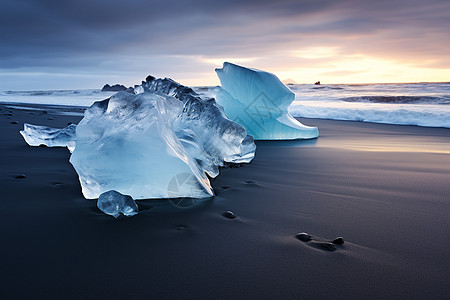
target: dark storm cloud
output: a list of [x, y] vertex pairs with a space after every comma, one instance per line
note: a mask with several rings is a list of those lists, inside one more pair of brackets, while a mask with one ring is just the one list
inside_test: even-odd
[[[1, 53], [2, 57], [17, 60], [2, 63], [3, 67], [18, 62], [17, 58], [62, 56], [67, 55], [85, 55], [119, 53], [126, 50], [152, 54], [181, 54], [222, 55], [227, 53], [240, 54], [264, 52], [263, 48], [271, 49], [278, 44], [288, 43], [292, 38], [306, 39], [316, 35], [338, 35], [365, 34], [402, 23], [406, 25], [420, 24], [426, 28], [433, 26], [429, 15], [423, 16], [423, 11], [429, 10], [434, 4], [411, 1], [259, 1], [138, 1], [134, 0], [124, 1], [51, 1], [47, 0], [33, 1], [7, 1], [2, 1], [0, 13], [1, 30], [0, 37], [2, 41]], [[442, 18], [437, 25], [441, 28], [449, 23], [448, 19]]]
[[[278, 19], [300, 12], [305, 15], [330, 5], [324, 1], [310, 2], [315, 4], [302, 5], [301, 10], [298, 3], [289, 1], [275, 5], [273, 1], [157, 1], [50, 1], [46, 0], [34, 1], [11, 1], [7, 0], [0, 3], [1, 40], [6, 42], [0, 48], [2, 58], [18, 58], [55, 56], [117, 53], [127, 49], [155, 54], [204, 54], [204, 52], [238, 52], [248, 38], [259, 47], [265, 44], [267, 36], [276, 42], [278, 25]], [[3, 68], [8, 64], [15, 65], [16, 61], [2, 61]]]
[[[131, 71], [139, 69], [139, 63], [153, 66], [179, 62], [179, 56], [192, 57], [259, 57], [286, 57], [286, 49], [292, 50], [307, 47], [338, 46], [337, 54], [365, 54], [397, 59], [431, 57], [436, 61], [430, 63], [448, 62], [447, 56], [450, 40], [448, 29], [450, 25], [450, 1], [397, 0], [393, 1], [355, 0], [343, 1], [331, 0], [297, 1], [282, 0], [238, 1], [206, 1], [202, 0], [186, 1], [89, 0], [69, 1], [34, 0], [1, 0], [0, 5], [0, 69], [41, 68], [69, 68], [75, 72], [88, 72], [92, 70], [114, 70], [120, 66]], [[197, 62], [200, 69], [207, 66]]]

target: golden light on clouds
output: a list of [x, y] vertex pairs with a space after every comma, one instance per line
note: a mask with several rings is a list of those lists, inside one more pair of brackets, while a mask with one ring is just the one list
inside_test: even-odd
[[[324, 84], [353, 83], [383, 83], [428, 82], [445, 82], [450, 81], [450, 69], [423, 67], [427, 65], [431, 65], [432, 61], [420, 60], [414, 63], [407, 60], [382, 58], [360, 54], [345, 55], [340, 52], [338, 47], [309, 47], [299, 50], [285, 51], [286, 55], [279, 55], [271, 57], [249, 57], [245, 58], [231, 57], [195, 57], [196, 60], [206, 65], [207, 72], [203, 72], [194, 78], [189, 76], [177, 78], [191, 85], [215, 85], [220, 84], [214, 72], [214, 68], [219, 67], [226, 61], [253, 68], [265, 70], [276, 74], [280, 79], [301, 84], [311, 84], [319, 80]], [[193, 57], [186, 57], [186, 59], [193, 59]]]
[[445, 82], [450, 81], [450, 69], [443, 69], [420, 67], [411, 63], [381, 58], [371, 57], [363, 55], [335, 56], [323, 56], [326, 54], [331, 54], [333, 50], [328, 50], [322, 49], [317, 55], [309, 54], [302, 58], [308, 58], [312, 57], [317, 58], [328, 58], [325, 64], [318, 62], [317, 67], [312, 66], [304, 67], [291, 66], [289, 70], [274, 71], [281, 79], [290, 78], [294, 80], [298, 83], [312, 83], [319, 80], [323, 83], [385, 83], [408, 82]]

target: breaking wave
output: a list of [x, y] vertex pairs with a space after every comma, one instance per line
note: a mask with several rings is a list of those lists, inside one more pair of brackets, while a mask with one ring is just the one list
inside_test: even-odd
[[408, 107], [412, 105], [404, 105], [393, 108], [387, 108], [380, 105], [367, 107], [326, 106], [308, 105], [303, 105], [295, 103], [289, 108], [289, 112], [295, 117], [316, 118], [325, 119], [344, 120], [403, 125], [413, 125], [431, 127], [443, 127], [450, 128], [450, 111], [440, 109], [437, 107], [431, 107], [425, 108], [421, 106]]
[[411, 103], [412, 104], [440, 104], [445, 105], [450, 104], [450, 95], [446, 95], [441, 97], [425, 96], [360, 96], [343, 98], [342, 100], [349, 102], [382, 103], [405, 104]]
[[[288, 86], [295, 93], [296, 99], [289, 108], [290, 113], [295, 117], [315, 118], [359, 121], [381, 123], [425, 126], [450, 128], [450, 83], [417, 83], [413, 84], [339, 84], [332, 85], [294, 84]], [[116, 92], [104, 92], [93, 90], [63, 90], [41, 91], [0, 91], [0, 102], [39, 104], [62, 105], [88, 107], [95, 101], [106, 99]], [[206, 86], [192, 87], [201, 97], [206, 98], [215, 97], [215, 87]]]
[[318, 118], [327, 119], [361, 121], [379, 123], [425, 126], [430, 127], [443, 127], [450, 128], [450, 83], [411, 83], [407, 84], [356, 84], [318, 85], [295, 85], [290, 87], [297, 97], [289, 109], [290, 113], [295, 117]]

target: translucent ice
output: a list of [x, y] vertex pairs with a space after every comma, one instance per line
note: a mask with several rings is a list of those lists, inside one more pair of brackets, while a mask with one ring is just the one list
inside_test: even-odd
[[[188, 197], [198, 198], [210, 197], [214, 195], [207, 176], [215, 177], [218, 173], [218, 167], [227, 162], [248, 162], [254, 157], [255, 145], [242, 126], [229, 120], [213, 99], [203, 100], [190, 89], [168, 79], [161, 79], [151, 81], [159, 84], [160, 88], [150, 89], [142, 85], [143, 92], [137, 95], [121, 92], [114, 95], [109, 99], [95, 103], [85, 111], [85, 116], [78, 125], [76, 131], [76, 147], [70, 159], [79, 176], [85, 198], [96, 198], [102, 193], [109, 190], [116, 190], [121, 193], [130, 195], [135, 199]], [[190, 178], [179, 185], [176, 180], [181, 173]], [[174, 94], [174, 90], [181, 91]]]
[[104, 213], [115, 217], [115, 218], [119, 217], [120, 213], [126, 216], [132, 216], [138, 213], [138, 207], [132, 197], [127, 195], [124, 195], [114, 190], [112, 190], [101, 194], [98, 199], [97, 203], [97, 207]]
[[31, 146], [36, 146], [45, 145], [49, 147], [67, 147], [71, 153], [74, 151], [75, 145], [75, 137], [76, 125], [72, 124], [64, 128], [60, 129], [43, 126], [33, 125], [25, 123], [24, 126], [24, 130], [20, 131], [21, 134], [27, 143]]
[[249, 135], [253, 136], [255, 140], [307, 139], [318, 137], [318, 129], [315, 127], [309, 127], [302, 124], [292, 117], [287, 110], [288, 107], [295, 98], [295, 94], [278, 79], [274, 74], [259, 70], [247, 68], [226, 62], [225, 62], [222, 69], [215, 69], [222, 85], [216, 91], [216, 99], [219, 104], [224, 107], [225, 112], [230, 119], [244, 126]]
[[27, 124], [22, 134], [30, 145], [67, 146], [73, 151], [70, 161], [78, 174], [84, 196], [89, 199], [97, 198], [106, 191], [114, 190], [137, 199], [166, 198], [206, 198], [215, 195], [208, 179], [219, 175], [219, 167], [227, 163], [247, 163], [253, 159], [256, 148], [252, 137], [248, 135], [244, 127], [228, 119], [220, 105], [213, 99], [203, 99], [191, 89], [181, 85], [170, 79], [156, 79], [150, 76], [141, 85], [135, 86], [134, 93], [119, 92], [105, 100], [96, 102], [84, 112], [84, 116], [78, 125], [72, 125], [64, 129], [57, 129]]
[[194, 184], [180, 186], [179, 197], [187, 197], [200, 198], [212, 196], [213, 192], [208, 179], [204, 172], [186, 151], [176, 136], [172, 124], [174, 119], [183, 107], [181, 102], [171, 97], [165, 98], [156, 94], [145, 93], [134, 95], [120, 91], [107, 100], [95, 103], [85, 111], [85, 115], [78, 125], [76, 130], [77, 144], [70, 160], [78, 174], [84, 196], [91, 199], [96, 198], [102, 193], [109, 190], [116, 190], [124, 194], [131, 195], [134, 199], [157, 198], [169, 198], [168, 184], [175, 175], [182, 173], [192, 174], [195, 179]]

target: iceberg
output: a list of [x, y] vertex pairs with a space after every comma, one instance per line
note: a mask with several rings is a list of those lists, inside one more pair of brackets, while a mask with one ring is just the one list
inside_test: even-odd
[[215, 90], [217, 103], [223, 107], [226, 114], [230, 119], [244, 126], [248, 134], [253, 136], [254, 140], [275, 140], [306, 139], [317, 138], [319, 134], [317, 127], [311, 127], [303, 125], [291, 116], [287, 110], [289, 106], [295, 98], [295, 94], [274, 75], [274, 74], [260, 70], [247, 68], [227, 62], [225, 62], [222, 69], [215, 69], [222, 85]]
[[101, 194], [98, 199], [97, 203], [97, 207], [103, 212], [116, 218], [120, 216], [121, 213], [126, 216], [132, 216], [138, 214], [138, 207], [132, 197], [127, 195], [124, 195], [114, 190], [112, 190]]
[[[148, 76], [145, 82], [134, 88], [134, 94], [121, 91], [105, 100], [96, 102], [86, 109], [83, 118], [77, 126], [73, 124], [62, 129], [27, 124], [21, 133], [28, 144], [33, 146], [46, 145], [50, 147], [68, 147], [72, 153], [70, 160], [79, 177], [84, 197], [90, 199], [97, 199], [102, 193], [112, 190], [128, 195], [135, 199], [172, 198], [207, 198], [215, 195], [208, 178], [215, 178], [219, 173], [219, 167], [229, 163], [249, 163], [254, 157], [256, 148], [252, 137], [248, 135], [244, 127], [228, 119], [221, 106], [216, 103], [214, 99], [203, 99], [190, 88], [183, 86], [169, 78], [159, 79]], [[188, 178], [180, 183], [177, 178]]]
[[[188, 197], [193, 198], [207, 198], [215, 195], [207, 176], [216, 177], [219, 173], [219, 167], [227, 163], [240, 163], [249, 162], [253, 159], [256, 147], [253, 140], [242, 126], [228, 119], [219, 105], [212, 99], [203, 100], [192, 90], [166, 78], [152, 80], [139, 88], [140, 93], [136, 95], [120, 91], [108, 99], [96, 102], [85, 111], [84, 117], [76, 127], [76, 146], [70, 158], [71, 162], [79, 176], [83, 194], [88, 199], [96, 199], [104, 192], [112, 190], [129, 195], [135, 199], [172, 198]], [[190, 179], [173, 189], [174, 178], [181, 174], [187, 174]]]
[[75, 143], [76, 135], [75, 137], [76, 125], [72, 124], [66, 127], [61, 129], [48, 127], [44, 126], [33, 125], [25, 123], [24, 126], [24, 130], [20, 131], [20, 133], [28, 144], [31, 146], [37, 146], [44, 145], [48, 147], [67, 147], [71, 153], [73, 152], [76, 142]]

